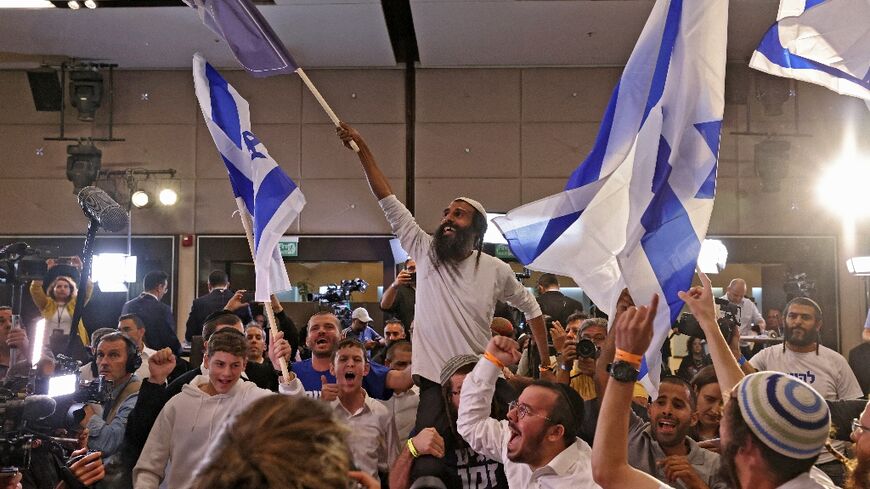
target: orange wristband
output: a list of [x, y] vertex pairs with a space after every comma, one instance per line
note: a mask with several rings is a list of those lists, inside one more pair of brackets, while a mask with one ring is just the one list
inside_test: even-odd
[[620, 349], [616, 349], [614, 360], [623, 361], [633, 365], [635, 368], [639, 368], [641, 364], [642, 359], [642, 355], [630, 353]]
[[499, 369], [504, 369], [505, 366], [493, 355], [489, 352], [485, 351], [483, 357], [495, 364]]

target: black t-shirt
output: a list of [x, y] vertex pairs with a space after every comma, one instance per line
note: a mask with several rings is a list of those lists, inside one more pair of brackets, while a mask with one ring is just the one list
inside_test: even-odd
[[415, 293], [415, 289], [407, 285], [398, 286], [396, 297], [392, 307], [383, 311], [387, 313], [388, 318], [394, 318], [400, 320], [403, 324], [407, 336], [409, 336], [410, 325], [415, 316], [415, 306], [416, 300]]
[[508, 489], [508, 485], [503, 465], [476, 453], [466, 443], [461, 443], [445, 455], [444, 460], [448, 467], [455, 470], [462, 484], [461, 489]]
[[567, 327], [567, 318], [572, 314], [576, 312], [583, 312], [583, 307], [581, 303], [565, 295], [558, 291], [548, 291], [541, 294], [537, 299], [543, 314], [547, 315], [560, 322], [563, 327]]

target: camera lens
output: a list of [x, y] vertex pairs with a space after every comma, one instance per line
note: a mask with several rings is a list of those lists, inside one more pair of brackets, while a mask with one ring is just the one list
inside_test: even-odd
[[598, 349], [594, 343], [590, 340], [585, 338], [579, 340], [577, 344], [577, 354], [579, 358], [596, 358], [598, 354]]

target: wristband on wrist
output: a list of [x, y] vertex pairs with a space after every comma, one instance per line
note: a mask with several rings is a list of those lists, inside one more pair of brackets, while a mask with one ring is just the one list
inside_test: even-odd
[[418, 458], [420, 454], [419, 453], [413, 443], [413, 439], [409, 438], [407, 441], [407, 446], [413, 458]]
[[497, 358], [494, 355], [487, 351], [485, 351], [483, 357], [484, 355], [484, 358], [495, 364], [499, 369], [504, 369], [505, 367], [503, 363]]
[[737, 360], [738, 364], [742, 367], [747, 361], [746, 357], [743, 355], [741, 355]]
[[632, 365], [636, 368], [640, 367], [642, 360], [642, 355], [635, 354], [619, 349], [617, 349], [614, 357], [614, 361], [623, 361]]

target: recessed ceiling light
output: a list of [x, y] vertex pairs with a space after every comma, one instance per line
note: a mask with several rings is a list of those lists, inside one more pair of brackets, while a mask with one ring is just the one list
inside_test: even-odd
[[86, 7], [90, 9], [95, 9], [97, 6], [94, 0], [85, 0], [84, 4], [85, 6]]
[[80, 4], [75, 0], [69, 0], [67, 4], [70, 9], [75, 10], [79, 9], [80, 8]]

